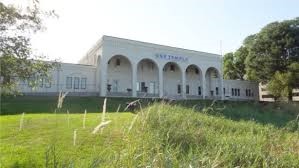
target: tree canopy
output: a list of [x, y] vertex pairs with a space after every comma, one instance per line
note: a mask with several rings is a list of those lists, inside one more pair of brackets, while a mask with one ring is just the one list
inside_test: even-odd
[[299, 43], [299, 18], [278, 22], [274, 22], [267, 25], [255, 36], [254, 41], [250, 47], [250, 51], [246, 59], [245, 66], [246, 64], [246, 73], [249, 80], [255, 80], [261, 82], [267, 82], [275, 75], [276, 71], [283, 72], [288, 72], [290, 68], [288, 68], [291, 64], [299, 61], [299, 49], [298, 51]]
[[[248, 36], [244, 39], [243, 44], [238, 50], [233, 53], [229, 53], [224, 56], [224, 77], [227, 79], [238, 79], [242, 80], [245, 79], [265, 83], [269, 83], [269, 90], [275, 95], [279, 97], [284, 96], [290, 97], [291, 92], [293, 88], [298, 87], [299, 80], [299, 69], [298, 65], [299, 61], [299, 17], [294, 19], [271, 23], [262, 28], [261, 31], [256, 34]], [[275, 93], [277, 88], [284, 88], [280, 89], [281, 93]], [[287, 81], [282, 82], [283, 78]]]
[[1, 94], [14, 94], [18, 92], [18, 81], [27, 81], [32, 87], [36, 86], [40, 78], [49, 78], [49, 72], [53, 67], [57, 65], [55, 61], [48, 62], [44, 61], [46, 57], [42, 55], [37, 55], [32, 52], [31, 44], [30, 42], [32, 34], [45, 29], [42, 21], [43, 17], [56, 16], [55, 11], [49, 11], [45, 12], [40, 10], [38, 1], [33, 0], [26, 8], [17, 8], [11, 5], [6, 5], [0, 1], [0, 46], [1, 84]]

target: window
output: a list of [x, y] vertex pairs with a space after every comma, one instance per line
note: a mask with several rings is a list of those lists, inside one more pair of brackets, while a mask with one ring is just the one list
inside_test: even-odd
[[189, 94], [189, 85], [186, 85], [186, 94]]
[[198, 68], [195, 68], [195, 74], [199, 74], [199, 72]]
[[47, 80], [43, 80], [45, 81], [45, 86], [46, 88], [50, 88], [51, 86], [51, 81]]
[[155, 94], [156, 91], [155, 90], [156, 83], [154, 82], [150, 82], [149, 89], [149, 93], [154, 94]]
[[198, 90], [198, 95], [201, 95], [201, 87], [199, 85]]
[[72, 89], [72, 77], [67, 77], [66, 82], [66, 88], [68, 89]]
[[244, 95], [248, 96], [248, 89], [246, 89], [245, 92], [246, 94]]
[[80, 79], [79, 77], [74, 77], [74, 89], [79, 89], [79, 85]]
[[219, 93], [218, 87], [216, 87], [216, 95], [220, 94]]
[[147, 88], [145, 84], [145, 82], [141, 82], [141, 91], [143, 92], [147, 92]]
[[232, 96], [234, 96], [234, 89], [232, 87], [231, 92], [232, 90]]
[[234, 96], [235, 96], [239, 95], [237, 94], [237, 90], [238, 89], [234, 88]]
[[252, 96], [253, 92], [252, 94], [251, 89], [246, 89], [246, 96]]
[[170, 66], [170, 71], [175, 71], [175, 67], [172, 63]]
[[239, 97], [240, 95], [240, 89], [237, 89], [238, 95]]
[[120, 58], [116, 59], [116, 66], [120, 66], [120, 59], [118, 59]]
[[86, 86], [87, 78], [81, 78], [81, 89], [86, 89]]
[[262, 98], [273, 98], [275, 97], [271, 94], [267, 95], [262, 95]]
[[223, 88], [223, 93], [225, 96], [225, 88]]
[[211, 77], [214, 78], [218, 78], [218, 74], [216, 70], [215, 70], [211, 72]]
[[180, 94], [181, 94], [181, 85], [177, 85], [177, 93]]
[[299, 96], [299, 92], [295, 93], [292, 93], [292, 96], [296, 97]]

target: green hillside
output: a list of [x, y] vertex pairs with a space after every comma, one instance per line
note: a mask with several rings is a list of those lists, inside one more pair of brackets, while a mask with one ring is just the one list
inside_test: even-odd
[[[299, 167], [299, 124], [296, 118], [298, 108], [296, 104], [285, 105], [281, 104], [271, 104], [265, 105], [252, 102], [235, 102], [181, 101], [173, 103], [153, 102], [132, 113], [122, 112], [116, 113], [106, 112], [105, 121], [112, 121], [103, 130], [96, 134], [92, 134], [93, 129], [101, 122], [102, 114], [99, 110], [86, 113], [86, 127], [83, 129], [83, 111], [68, 116], [65, 111], [55, 113], [24, 114], [22, 130], [20, 130], [21, 115], [0, 115], [0, 157], [1, 167], [148, 167], [263, 167]], [[88, 99], [93, 100], [85, 103], [91, 107], [93, 102], [102, 105], [99, 98], [89, 98], [69, 98], [69, 108], [75, 106], [70, 100]], [[110, 105], [114, 101], [120, 103], [128, 100], [114, 99], [108, 99], [108, 105], [111, 111], [115, 105]], [[32, 100], [27, 99], [27, 103], [19, 103], [27, 108]], [[4, 108], [12, 107], [7, 99]], [[74, 146], [74, 130], [76, 130], [76, 142]], [[41, 103], [36, 107], [43, 108]], [[84, 107], [82, 103], [79, 107]]]

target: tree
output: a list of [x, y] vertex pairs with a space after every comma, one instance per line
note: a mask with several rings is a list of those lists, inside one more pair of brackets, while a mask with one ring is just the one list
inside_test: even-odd
[[223, 68], [224, 72], [224, 78], [227, 79], [238, 79], [242, 80], [246, 79], [246, 70], [245, 61], [249, 53], [249, 51], [253, 41], [254, 41], [255, 35], [250, 35], [252, 36], [248, 36], [243, 42], [243, 44], [236, 52], [232, 53], [228, 53], [224, 55], [224, 64]]
[[248, 55], [245, 62], [246, 66], [246, 74], [249, 79], [264, 83], [268, 83], [268, 88], [271, 93], [276, 97], [287, 97], [290, 101], [292, 98], [292, 92], [293, 88], [298, 87], [298, 77], [299, 49], [298, 51], [299, 43], [299, 17], [292, 20], [288, 20], [280, 22], [275, 22], [271, 23], [266, 26], [256, 35], [251, 47]]
[[249, 52], [247, 47], [243, 46], [241, 46], [234, 54], [235, 59], [234, 57], [235, 70], [237, 75], [237, 79], [244, 80], [245, 78], [246, 71], [245, 70], [245, 60], [248, 55]]
[[[299, 16], [297, 18], [280, 22], [274, 22], [267, 25], [258, 33], [247, 37], [244, 39], [243, 44], [236, 52], [229, 54], [229, 57], [225, 55], [224, 60], [228, 60], [224, 64], [224, 77], [227, 79], [247, 79], [268, 84], [268, 88], [272, 94], [278, 98], [281, 97], [285, 97], [292, 98], [292, 88], [299, 88]], [[283, 81], [284, 78], [287, 81]]]
[[299, 45], [299, 17], [292, 20], [288, 20], [280, 22], [275, 22], [271, 23], [266, 26], [256, 35], [249, 52], [248, 56], [245, 61], [246, 67], [246, 73], [249, 79], [265, 83], [271, 80], [272, 76], [278, 71], [282, 73], [285, 73], [289, 71], [288, 66], [295, 62], [299, 62], [299, 50], [295, 50]]
[[231, 51], [230, 53], [225, 54], [223, 60], [223, 67], [224, 75], [224, 79], [235, 79], [237, 78], [237, 74], [235, 68], [234, 59], [234, 55]]
[[[273, 95], [275, 100], [282, 97], [288, 97], [292, 94], [289, 93], [292, 93], [292, 88], [291, 86], [294, 81], [293, 80], [291, 72], [287, 72], [285, 73], [277, 71], [268, 83], [267, 88], [269, 92]], [[289, 98], [290, 101], [293, 98]]]
[[33, 54], [30, 41], [31, 35], [35, 33], [44, 29], [42, 22], [43, 17], [56, 16], [54, 11], [44, 12], [39, 9], [39, 5], [38, 1], [34, 0], [30, 4], [25, 8], [18, 9], [11, 5], [6, 5], [0, 2], [0, 47], [1, 83], [1, 94], [15, 94], [19, 91], [17, 85], [19, 80], [26, 81], [33, 87], [36, 86], [41, 78], [49, 78], [49, 71], [57, 65], [55, 61], [51, 62], [42, 61], [47, 57]]

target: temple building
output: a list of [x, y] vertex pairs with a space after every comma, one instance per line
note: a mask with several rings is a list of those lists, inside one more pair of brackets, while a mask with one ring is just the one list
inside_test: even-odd
[[20, 89], [24, 94], [33, 95], [57, 95], [58, 92], [63, 91], [69, 92], [70, 95], [85, 96], [120, 97], [143, 97], [160, 98], [183, 99], [217, 99], [248, 100], [259, 100], [259, 87], [258, 83], [250, 81], [232, 80], [224, 80], [222, 69], [222, 56], [220, 55], [197, 51], [143, 42], [108, 36], [103, 36], [87, 53], [77, 64], [61, 63], [60, 67], [53, 70], [51, 80], [45, 81], [41, 81], [38, 88], [30, 88], [26, 82], [20, 82]]

